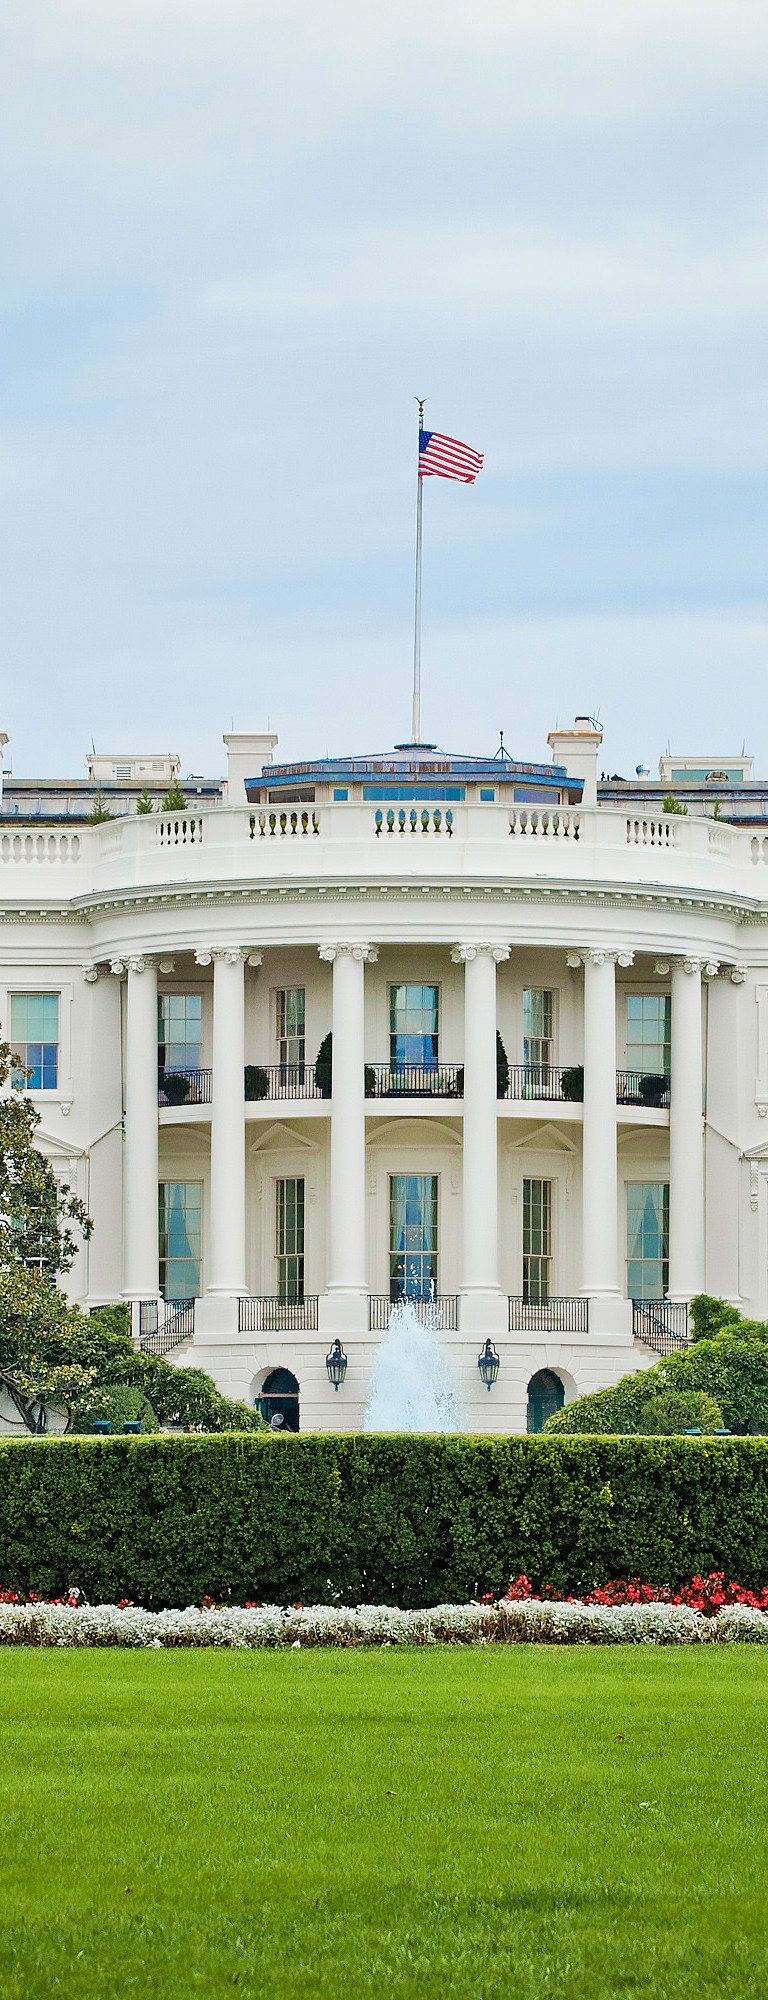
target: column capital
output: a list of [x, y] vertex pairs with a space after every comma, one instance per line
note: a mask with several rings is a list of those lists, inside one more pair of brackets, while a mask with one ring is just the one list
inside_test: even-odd
[[147, 953], [135, 953], [122, 958], [117, 956], [109, 961], [109, 972], [118, 977], [123, 977], [127, 973], [141, 974], [149, 970], [174, 971], [174, 961], [166, 958], [159, 959], [154, 955]]
[[97, 982], [99, 977], [99, 967], [97, 963], [93, 962], [85, 962], [81, 968], [85, 983], [93, 984]]
[[672, 959], [671, 963], [673, 970], [681, 971], [688, 976], [701, 976], [708, 979], [716, 977], [719, 970], [719, 961], [702, 956], [684, 955]]
[[729, 975], [731, 983], [735, 985], [739, 985], [744, 983], [746, 978], [746, 971], [744, 967], [736, 966], [732, 966], [729, 970]]
[[203, 968], [219, 960], [231, 965], [244, 961], [247, 966], [258, 967], [263, 963], [263, 953], [247, 946], [233, 945], [198, 947], [194, 952], [195, 963]]
[[333, 963], [337, 957], [344, 955], [351, 956], [356, 962], [375, 963], [378, 959], [378, 949], [375, 945], [351, 941], [337, 941], [319, 945], [318, 952], [320, 959], [325, 962]]
[[457, 943], [451, 950], [451, 959], [453, 963], [470, 963], [479, 955], [489, 955], [497, 964], [508, 960], [510, 956], [510, 946], [506, 944], [500, 944], [488, 942]]
[[626, 949], [599, 947], [589, 947], [566, 953], [566, 963], [572, 969], [583, 963], [599, 967], [608, 964], [618, 965], [623, 968], [631, 967], [634, 962], [634, 952]]

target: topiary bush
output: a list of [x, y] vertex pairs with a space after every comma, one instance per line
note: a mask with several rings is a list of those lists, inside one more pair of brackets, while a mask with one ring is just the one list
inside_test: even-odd
[[263, 1101], [269, 1096], [269, 1077], [266, 1068], [260, 1065], [246, 1064], [244, 1072], [244, 1093], [246, 1101]]

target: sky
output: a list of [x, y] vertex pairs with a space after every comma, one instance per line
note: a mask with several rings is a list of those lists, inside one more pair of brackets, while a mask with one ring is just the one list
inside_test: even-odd
[[445, 748], [485, 754], [504, 741], [522, 759], [547, 758], [546, 731], [582, 712], [601, 717], [604, 768], [627, 775], [670, 749], [720, 758], [746, 748], [768, 775], [768, 259], [768, 12], [760, 0], [326, 0], [5, 0], [0, 17], [0, 720], [16, 775], [82, 775], [87, 751], [178, 750], [184, 772], [219, 773], [225, 729], [278, 731], [278, 758], [380, 750], [410, 734], [418, 395], [427, 398], [427, 423], [485, 452], [485, 468], [473, 488], [430, 479], [424, 494], [423, 734]]

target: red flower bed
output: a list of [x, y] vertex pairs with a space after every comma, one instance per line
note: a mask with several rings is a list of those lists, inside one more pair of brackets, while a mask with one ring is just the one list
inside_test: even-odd
[[503, 1602], [523, 1602], [537, 1597], [552, 1601], [581, 1602], [609, 1607], [637, 1604], [660, 1603], [684, 1606], [707, 1615], [716, 1615], [721, 1609], [734, 1605], [742, 1605], [768, 1613], [768, 1585], [756, 1593], [732, 1581], [727, 1581], [723, 1572], [711, 1572], [704, 1578], [695, 1575], [689, 1583], [676, 1590], [666, 1587], [653, 1586], [638, 1579], [618, 1580], [596, 1587], [579, 1599], [546, 1586], [536, 1594], [527, 1577], [522, 1575], [511, 1582]]

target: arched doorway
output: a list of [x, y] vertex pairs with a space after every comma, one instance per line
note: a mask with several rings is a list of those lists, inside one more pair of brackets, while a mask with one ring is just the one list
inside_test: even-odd
[[[266, 1421], [275, 1428], [298, 1432], [300, 1427], [299, 1412], [299, 1384], [292, 1372], [284, 1368], [275, 1368], [267, 1374], [257, 1401], [263, 1409]], [[275, 1417], [283, 1419], [278, 1424], [272, 1424]]]
[[563, 1407], [565, 1399], [563, 1383], [556, 1374], [548, 1370], [539, 1370], [531, 1379], [528, 1385], [527, 1420], [527, 1433], [538, 1434], [542, 1432], [548, 1418]]

